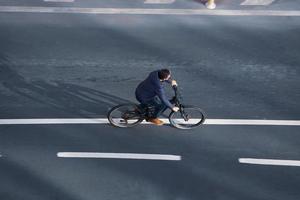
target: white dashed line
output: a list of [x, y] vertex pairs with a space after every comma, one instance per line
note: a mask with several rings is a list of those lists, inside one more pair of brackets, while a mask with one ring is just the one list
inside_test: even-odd
[[[107, 124], [110, 122], [105, 118], [58, 118], [44, 119], [46, 118], [41, 119], [35, 118], [37, 119], [0, 119], [0, 125], [21, 125], [50, 124]], [[275, 126], [300, 126], [300, 120], [261, 120], [241, 119], [206, 119], [204, 124], [209, 125], [254, 125]], [[199, 121], [199, 119], [190, 119], [189, 121], [190, 123], [194, 123], [194, 121]], [[165, 118], [161, 119], [167, 124], [169, 124], [169, 120]], [[149, 123], [144, 121], [142, 124], [151, 124]]]
[[291, 16], [300, 17], [300, 11], [295, 10], [293, 11], [266, 10], [213, 10], [191, 9], [149, 9], [117, 8], [89, 8], [67, 7], [28, 7], [6, 6], [0, 6], [0, 12], [14, 12], [37, 13], [53, 13], [76, 14], [101, 14], [134, 15], [196, 15], [219, 16]]
[[101, 158], [120, 159], [133, 159], [152, 160], [164, 160], [179, 161], [181, 160], [181, 156], [175, 155], [155, 154], [150, 154], [130, 153], [105, 153], [87, 152], [59, 152], [58, 154], [57, 152], [57, 157], [68, 158]]
[[264, 6], [269, 5], [275, 0], [246, 0], [239, 5], [262, 5]]
[[44, 2], [52, 2], [65, 3], [71, 3], [75, 1], [73, 0], [44, 0]]
[[300, 166], [300, 161], [296, 160], [286, 160], [268, 159], [263, 159], [245, 158], [240, 158], [239, 161], [240, 163], [247, 164], [265, 165], [269, 165], [286, 166]]

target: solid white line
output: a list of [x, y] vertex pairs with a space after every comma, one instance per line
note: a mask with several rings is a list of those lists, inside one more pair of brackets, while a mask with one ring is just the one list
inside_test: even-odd
[[[0, 125], [21, 125], [50, 124], [107, 124], [109, 123], [107, 119], [105, 118], [53, 118], [47, 119], [43, 118], [41, 119], [37, 118], [35, 119], [0, 119]], [[300, 126], [300, 120], [261, 120], [241, 119], [206, 119], [204, 124], [209, 125], [260, 125], [285, 126]], [[189, 124], [200, 120], [198, 119], [190, 119], [188, 124]], [[167, 124], [169, 124], [169, 120], [165, 118], [161, 120], [163, 121]], [[151, 124], [149, 123], [144, 121], [142, 124]]]
[[219, 125], [266, 125], [291, 126], [300, 126], [300, 120], [260, 120], [242, 119], [207, 119], [205, 122], [205, 124]]
[[136, 159], [155, 160], [166, 160], [179, 161], [181, 160], [181, 156], [175, 155], [154, 154], [149, 154], [129, 153], [105, 153], [87, 152], [59, 152], [58, 154], [57, 152], [57, 157], [70, 158], [103, 158], [122, 159]]
[[87, 14], [114, 14], [151, 15], [205, 15], [216, 16], [216, 15], [223, 16], [295, 16], [300, 17], [300, 11], [296, 10], [292, 11], [266, 10], [213, 10], [191, 9], [149, 9], [127, 8], [89, 8], [67, 7], [28, 7], [6, 6], [0, 6], [0, 12], [18, 12], [41, 13], [56, 13]]
[[82, 118], [84, 119], [78, 118], [52, 118], [48, 119], [42, 118], [44, 119], [1, 119], [0, 121], [0, 125], [18, 125], [27, 124], [31, 125], [38, 124], [107, 124], [108, 122], [109, 121], [105, 118], [95, 119], [97, 118]]
[[171, 4], [175, 2], [175, 0], [145, 0], [145, 2], [143, 3], [148, 4]]
[[286, 160], [268, 159], [262, 159], [244, 158], [240, 158], [239, 161], [240, 163], [249, 164], [266, 165], [270, 165], [287, 166], [300, 166], [300, 161], [296, 160]]
[[246, 0], [239, 5], [262, 5], [264, 6], [269, 5], [275, 0]]

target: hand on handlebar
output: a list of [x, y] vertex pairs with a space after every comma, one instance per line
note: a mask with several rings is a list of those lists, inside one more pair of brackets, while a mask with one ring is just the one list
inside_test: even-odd
[[176, 80], [172, 80], [171, 83], [172, 86], [177, 86], [177, 84]]
[[177, 112], [179, 109], [179, 107], [176, 106], [171, 109], [175, 112]]

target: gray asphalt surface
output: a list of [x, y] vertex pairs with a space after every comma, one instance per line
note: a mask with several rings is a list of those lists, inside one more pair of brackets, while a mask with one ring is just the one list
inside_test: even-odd
[[[112, 106], [125, 102], [134, 102], [134, 88], [152, 70], [169, 66], [178, 82], [186, 103], [196, 105], [204, 109], [209, 119], [268, 119], [299, 120], [300, 112], [300, 62], [299, 17], [235, 17], [203, 16], [107, 15], [12, 13], [0, 13], [0, 119], [29, 118], [103, 118]], [[135, 199], [200, 200], [296, 200], [300, 198], [300, 167], [246, 165], [238, 163], [239, 157], [300, 160], [299, 146], [300, 142], [299, 127], [277, 126], [217, 126], [205, 125], [194, 130], [182, 131], [166, 126], [141, 125], [132, 129], [119, 129], [106, 125], [0, 125], [0, 199], [7, 200], [53, 200]], [[181, 161], [117, 160], [103, 159], [75, 159], [57, 158], [55, 153], [68, 151], [81, 152], [108, 152], [174, 154], [183, 156]], [[276, 1], [272, 7], [295, 10], [299, 3]], [[139, 6], [143, 1], [133, 1], [127, 4], [113, 1], [111, 7], [131, 6], [132, 2]], [[189, 1], [185, 7], [205, 9], [196, 1]], [[238, 9], [238, 5], [220, 3], [218, 7]], [[182, 1], [178, 1], [173, 7], [180, 8]], [[0, 6], [15, 3], [3, 1]], [[96, 3], [91, 1], [86, 3], [86, 7]], [[169, 96], [172, 91], [167, 87]], [[40, 1], [39, 6], [46, 6]], [[31, 0], [25, 5], [31, 5]], [[65, 4], [50, 4], [57, 6]]]

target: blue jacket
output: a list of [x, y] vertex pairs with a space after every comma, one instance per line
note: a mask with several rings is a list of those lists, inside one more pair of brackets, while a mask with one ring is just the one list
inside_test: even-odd
[[141, 103], [146, 103], [151, 100], [156, 96], [158, 96], [163, 103], [168, 107], [172, 109], [173, 105], [170, 102], [166, 96], [165, 92], [162, 86], [162, 82], [160, 80], [158, 76], [158, 71], [154, 71], [149, 74], [149, 75], [145, 80], [140, 83], [136, 89], [135, 93], [137, 100]]

